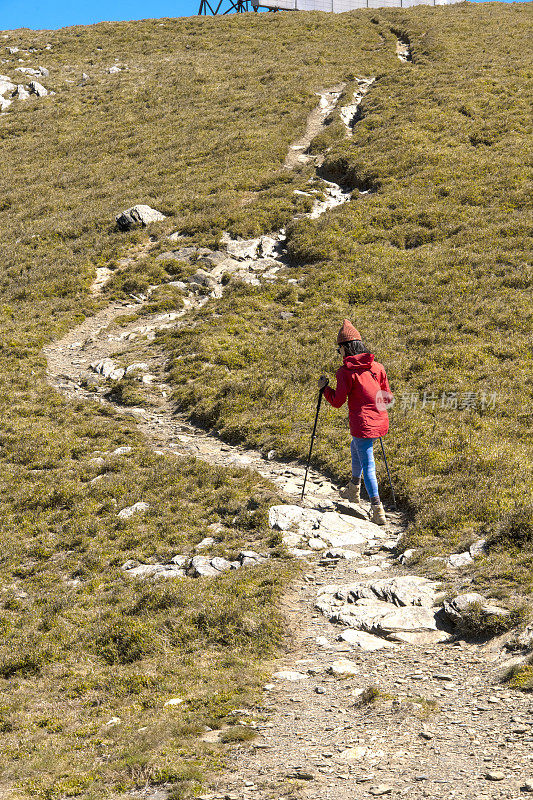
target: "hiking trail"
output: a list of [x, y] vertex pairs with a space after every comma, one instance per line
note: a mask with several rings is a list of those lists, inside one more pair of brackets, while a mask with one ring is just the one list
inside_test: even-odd
[[[301, 463], [285, 463], [241, 447], [228, 445], [175, 412], [166, 378], [164, 355], [152, 343], [158, 330], [185, 325], [190, 311], [217, 300], [224, 290], [224, 275], [258, 285], [263, 281], [289, 280], [283, 230], [250, 241], [223, 237], [220, 251], [190, 248], [175, 251], [200, 267], [190, 281], [184, 307], [176, 312], [154, 314], [119, 324], [117, 317], [139, 311], [157, 287], [133, 302], [114, 302], [45, 348], [48, 381], [68, 397], [108, 403], [102, 379], [122, 376], [127, 360], [152, 406], [129, 409], [116, 405], [118, 412], [132, 416], [155, 451], [176, 458], [193, 455], [212, 464], [251, 468], [272, 481], [287, 498], [285, 505], [271, 509], [271, 525], [280, 529], [286, 546], [306, 564], [306, 576], [295, 582], [284, 599], [283, 608], [292, 637], [290, 649], [272, 667], [272, 677], [256, 710], [242, 710], [242, 723], [254, 726], [258, 736], [251, 745], [234, 745], [229, 757], [231, 770], [213, 779], [212, 788], [201, 797], [222, 800], [312, 798], [316, 800], [356, 800], [373, 796], [473, 800], [517, 798], [533, 772], [533, 700], [496, 682], [506, 658], [498, 641], [482, 646], [454, 640], [442, 617], [442, 594], [438, 585], [410, 574], [394, 553], [406, 524], [403, 515], [389, 511], [386, 530], [366, 520], [369, 504], [363, 502], [360, 510], [337, 504], [337, 486], [311, 468], [305, 504], [297, 506], [305, 469]], [[319, 106], [310, 113], [304, 135], [290, 147], [285, 164], [288, 169], [312, 159], [306, 148], [337, 105], [343, 86], [321, 92]], [[315, 196], [311, 219], [351, 199], [351, 190], [323, 180], [321, 190], [309, 189]], [[360, 78], [358, 93], [342, 115], [349, 135], [360, 101], [373, 84], [371, 78]], [[91, 291], [100, 294], [112, 272], [100, 267]], [[219, 731], [206, 731], [201, 747], [219, 749]], [[128, 795], [163, 800], [166, 796], [163, 786]], [[123, 264], [149, 250], [150, 241], [127, 254]], [[134, 356], [136, 347], [141, 346], [142, 362]]]

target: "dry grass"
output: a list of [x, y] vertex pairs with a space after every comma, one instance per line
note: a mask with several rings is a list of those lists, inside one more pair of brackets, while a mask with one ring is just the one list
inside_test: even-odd
[[[41, 346], [108, 300], [187, 273], [187, 266], [155, 261], [167, 233], [178, 228], [193, 242], [215, 246], [223, 229], [245, 236], [277, 229], [306, 204], [292, 193], [311, 177], [310, 167], [291, 175], [282, 169], [287, 145], [298, 136], [318, 89], [361, 75], [379, 76], [350, 144], [337, 140], [334, 126], [328, 132], [326, 170], [380, 191], [316, 222], [293, 225], [289, 231], [297, 287], [233, 288], [220, 304], [216, 327], [207, 306], [197, 331], [161, 339], [174, 357], [191, 350], [201, 355], [173, 369], [178, 404], [230, 440], [242, 440], [295, 457], [305, 453], [318, 368], [334, 369], [330, 344], [340, 317], [352, 315], [388, 368], [397, 392], [494, 387], [501, 397], [495, 411], [396, 413], [389, 448], [400, 499], [413, 514], [412, 541], [430, 548], [500, 524], [501, 515], [527, 504], [530, 407], [514, 402], [517, 385], [530, 398], [530, 277], [525, 261], [525, 80], [523, 32], [527, 7], [486, 5], [340, 15], [290, 14], [116, 23], [51, 32], [13, 31], [3, 43], [23, 49], [14, 57], [3, 51], [2, 73], [13, 74], [21, 56], [27, 66], [48, 66], [53, 97], [13, 105], [0, 122], [0, 223], [2, 230], [0, 380], [0, 525], [2, 540], [0, 723], [3, 749], [1, 789], [48, 800], [70, 796], [98, 798], [151, 783], [172, 783], [175, 798], [193, 794], [213, 756], [198, 745], [196, 735], [255, 697], [265, 657], [283, 641], [276, 603], [289, 571], [280, 562], [206, 581], [137, 584], [126, 579], [119, 566], [129, 558], [160, 560], [193, 549], [214, 522], [223, 525], [219, 554], [247, 545], [273, 547], [264, 517], [272, 490], [248, 473], [208, 468], [191, 460], [177, 463], [150, 453], [131, 424], [101, 406], [66, 402], [46, 385]], [[143, 259], [125, 266], [101, 301], [87, 291], [97, 266], [118, 264], [120, 257], [146, 241], [146, 232], [118, 233], [113, 215], [136, 202], [147, 202], [169, 216], [151, 231], [159, 240]], [[475, 575], [479, 584], [531, 590], [531, 543], [496, 540]], [[332, 411], [322, 419], [315, 460], [339, 479], [346, 474], [338, 455], [346, 445], [346, 432]], [[408, 33], [415, 54], [413, 67], [397, 62], [392, 26]], [[119, 522], [117, 509], [142, 499], [150, 503], [149, 514]], [[181, 295], [163, 291], [157, 302], [180, 307]], [[108, 455], [123, 443], [134, 448], [125, 458]], [[105, 71], [117, 60], [126, 68], [115, 76]], [[164, 701], [178, 695], [187, 703], [165, 708]], [[295, 311], [292, 320], [280, 321], [280, 310]], [[104, 452], [103, 468], [90, 460]], [[130, 386], [119, 387], [128, 402]]]

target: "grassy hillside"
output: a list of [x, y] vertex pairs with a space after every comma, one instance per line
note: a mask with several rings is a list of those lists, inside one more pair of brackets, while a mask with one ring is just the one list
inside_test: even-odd
[[[318, 90], [354, 72], [396, 69], [393, 35], [388, 31], [386, 46], [367, 17], [351, 20], [347, 40], [342, 20], [311, 15], [298, 25], [288, 17], [259, 16], [111, 24], [53, 32], [12, 31], [0, 43], [20, 52], [2, 51], [2, 72], [15, 78], [17, 66], [47, 67], [51, 77], [42, 80], [55, 96], [14, 103], [0, 121], [1, 337], [1, 419], [2, 643], [0, 647], [0, 700], [3, 764], [0, 789], [29, 797], [110, 796], [149, 783], [173, 782], [177, 798], [194, 790], [204, 766], [214, 760], [196, 738], [201, 730], [234, 720], [230, 710], [245, 706], [263, 680], [262, 665], [283, 639], [276, 601], [291, 568], [262, 566], [213, 580], [134, 584], [119, 568], [127, 559], [156, 560], [192, 550], [214, 523], [222, 525], [220, 555], [230, 555], [243, 546], [277, 547], [264, 523], [271, 489], [250, 475], [152, 455], [129, 424], [102, 407], [68, 403], [46, 386], [41, 345], [99, 307], [87, 292], [97, 266], [112, 263], [145, 233], [120, 234], [113, 215], [136, 202], [148, 202], [170, 216], [154, 233], [184, 228], [197, 240], [214, 244], [224, 226], [243, 231], [268, 230], [289, 220], [297, 207], [291, 192], [302, 180], [281, 170], [288, 142], [297, 137]], [[116, 279], [111, 292], [134, 291], [168, 275], [148, 260]], [[148, 514], [119, 521], [116, 510], [141, 500], [151, 503]], [[125, 443], [134, 449], [126, 456], [111, 455]], [[163, 706], [172, 697], [184, 697], [182, 706]], [[116, 75], [106, 71], [117, 62], [123, 69]]]
[[[490, 555], [468, 576], [494, 593], [531, 592], [532, 518], [531, 443], [532, 355], [532, 294], [529, 226], [531, 173], [527, 165], [531, 131], [529, 111], [530, 78], [527, 7], [486, 4], [411, 12], [379, 11], [371, 16], [377, 26], [391, 26], [412, 44], [413, 64], [382, 74], [363, 104], [363, 118], [356, 126], [353, 139], [329, 140], [322, 174], [354, 187], [354, 201], [317, 220], [302, 220], [289, 226], [289, 247], [299, 285], [251, 292], [247, 287], [226, 296], [216, 310], [224, 314], [224, 331], [211, 327], [208, 307], [199, 316], [206, 324], [170, 342], [176, 356], [192, 349], [197, 359], [176, 363], [174, 374], [178, 403], [225, 436], [294, 456], [305, 454], [316, 394], [315, 378], [322, 368], [331, 375], [338, 366], [333, 344], [339, 323], [345, 315], [353, 320], [372, 349], [386, 365], [397, 398], [388, 446], [394, 479], [401, 502], [413, 515], [407, 546], [420, 547], [419, 555], [463, 548], [482, 535], [494, 540]], [[329, 409], [323, 414], [315, 460], [340, 480], [350, 476], [344, 415]], [[281, 323], [279, 311], [292, 309], [294, 318]], [[220, 381], [220, 365], [229, 366], [230, 373]], [[202, 368], [201, 379], [193, 379], [205, 360], [214, 366]], [[356, 188], [372, 188], [372, 194], [360, 197]], [[386, 496], [388, 483], [382, 468], [381, 485]]]
[[[526, 5], [485, 5], [356, 14], [281, 14], [109, 24], [51, 32], [11, 31], [0, 43], [22, 49], [16, 54], [2, 53], [2, 72], [11, 76], [19, 65], [48, 67], [50, 97], [15, 103], [0, 119], [0, 225], [2, 232], [0, 303], [2, 610], [3, 642], [0, 648], [0, 710], [4, 765], [0, 788], [31, 797], [106, 796], [150, 782], [174, 781], [176, 797], [188, 793], [208, 760], [195, 737], [205, 724], [216, 725], [251, 696], [261, 679], [261, 663], [283, 639], [275, 604], [287, 572], [266, 566], [192, 584], [137, 585], [125, 580], [120, 565], [130, 558], [157, 558], [193, 548], [215, 522], [224, 525], [223, 553], [242, 546], [275, 547], [264, 521], [272, 489], [250, 475], [152, 455], [131, 425], [99, 406], [69, 404], [46, 386], [41, 346], [116, 295], [169, 277], [152, 257], [118, 275], [101, 301], [90, 299], [88, 288], [97, 266], [116, 263], [124, 249], [147, 234], [117, 232], [113, 215], [136, 202], [147, 202], [169, 216], [152, 231], [160, 237], [179, 228], [193, 241], [215, 246], [223, 229], [245, 236], [280, 228], [306, 203], [293, 194], [312, 174], [307, 169], [290, 176], [282, 167], [288, 143], [298, 137], [318, 90], [362, 74], [379, 76], [351, 142], [330, 139], [325, 171], [377, 191], [315, 222], [299, 222], [288, 230], [298, 286], [253, 290], [237, 287], [216, 305], [224, 324], [212, 325], [210, 304], [198, 315], [199, 329], [165, 340], [173, 358], [191, 349], [201, 356], [173, 370], [178, 404], [229, 439], [248, 441], [283, 454], [302, 455], [307, 444], [317, 371], [336, 367], [332, 343], [340, 318], [351, 316], [388, 369], [397, 395], [450, 391], [498, 393], [495, 408], [448, 411], [430, 407], [407, 413], [398, 401], [388, 447], [402, 502], [413, 512], [412, 541], [431, 549], [455, 546], [487, 528], [497, 543], [477, 572], [480, 583], [531, 592], [531, 284], [525, 254], [527, 84]], [[332, 410], [322, 420], [316, 461], [340, 479], [348, 468], [347, 433]], [[393, 29], [410, 37], [414, 64], [398, 63]], [[121, 522], [116, 510], [142, 499], [150, 503], [148, 515]], [[182, 707], [163, 706], [175, 695], [188, 698]], [[109, 455], [124, 443], [134, 447], [126, 456]], [[278, 313], [289, 308], [296, 316], [282, 323]], [[223, 364], [232, 370], [229, 378], [219, 381]], [[101, 471], [106, 480], [89, 483]], [[105, 71], [117, 62], [119, 74]]]

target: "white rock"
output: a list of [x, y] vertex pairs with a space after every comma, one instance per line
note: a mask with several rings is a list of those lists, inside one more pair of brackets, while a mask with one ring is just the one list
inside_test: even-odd
[[497, 601], [491, 598], [485, 598], [481, 594], [474, 592], [470, 592], [461, 594], [451, 600], [444, 602], [444, 612], [447, 618], [455, 624], [460, 623], [463, 619], [468, 617], [472, 609], [475, 608], [484, 616], [508, 617], [510, 613], [508, 610], [497, 605]]
[[109, 357], [97, 362], [93, 362], [90, 366], [90, 369], [95, 372], [104, 376], [104, 377], [113, 379], [112, 376], [122, 373], [121, 378], [124, 374], [124, 370], [120, 369]]
[[212, 537], [206, 537], [198, 543], [195, 547], [195, 550], [199, 550], [209, 548], [216, 544], [216, 540]]
[[105, 724], [107, 726], [112, 727], [110, 726], [115, 726], [121, 723], [121, 718], [117, 717], [112, 717], [112, 718], [108, 720]]
[[156, 564], [154, 565], [150, 564], [148, 565], [140, 565], [126, 570], [126, 565], [122, 566], [128, 576], [141, 579], [150, 578], [185, 578], [185, 571], [177, 566], [171, 565]]
[[206, 556], [194, 556], [191, 560], [191, 564], [190, 571], [193, 577], [210, 577], [219, 575], [221, 572], [210, 563], [210, 559]]
[[382, 568], [376, 565], [369, 566], [357, 567], [357, 573], [363, 575], [363, 576], [368, 575], [374, 575], [382, 572]]
[[0, 97], [0, 112], [3, 112], [7, 110], [12, 103], [12, 101], [1, 96]]
[[[335, 586], [325, 587], [326, 591], [319, 592], [315, 606], [319, 610], [333, 622], [338, 622], [349, 627], [396, 641], [416, 643], [431, 643], [435, 641], [444, 641], [449, 638], [448, 634], [438, 629], [436, 611], [430, 608], [413, 605], [400, 607], [369, 597], [359, 597], [354, 603], [352, 591], [354, 584], [343, 587]], [[355, 584], [358, 592], [361, 584]]]
[[286, 670], [282, 670], [277, 672], [273, 674], [273, 677], [279, 680], [295, 681], [299, 681], [308, 678], [308, 675], [302, 673], [297, 671]]
[[285, 546], [289, 547], [295, 547], [301, 542], [302, 538], [300, 534], [288, 532], [284, 532], [282, 537], [282, 541]]
[[36, 81], [31, 81], [29, 84], [30, 93], [35, 94], [39, 97], [43, 97], [48, 95], [48, 91], [43, 85]]
[[118, 456], [127, 454], [131, 452], [133, 447], [129, 446], [121, 446], [112, 451], [111, 455], [118, 455]]
[[16, 85], [6, 76], [0, 76], [0, 95], [7, 94], [9, 92], [10, 94], [16, 90]]
[[180, 698], [174, 698], [170, 699], [164, 703], [164, 707], [171, 706], [176, 706], [181, 705], [184, 701], [184, 699]]
[[215, 568], [218, 572], [222, 572], [227, 571], [232, 569], [236, 566], [237, 562], [233, 563], [224, 558], [214, 556], [210, 561], [210, 565]]
[[369, 581], [356, 582], [335, 588], [339, 599], [354, 602], [363, 598], [371, 600], [382, 600], [395, 606], [423, 606], [428, 608], [432, 607], [443, 598], [443, 594], [440, 590], [440, 584], [420, 576], [399, 576], [391, 578], [386, 578]]
[[111, 66], [112, 67], [107, 68], [106, 72], [109, 74], [116, 74], [122, 71], [121, 68], [115, 65]]
[[464, 552], [457, 554], [452, 554], [448, 557], [446, 562], [449, 566], [454, 568], [458, 568], [469, 565], [473, 562], [473, 559], [469, 552]]
[[481, 539], [471, 545], [469, 549], [469, 552], [472, 558], [478, 557], [486, 554], [487, 539]]
[[397, 646], [389, 641], [374, 635], [362, 631], [351, 629], [347, 629], [338, 636], [338, 641], [344, 641], [352, 645], [356, 646], [365, 651], [371, 652], [383, 649], [393, 649]]
[[310, 522], [320, 517], [319, 513], [311, 510], [302, 508], [299, 506], [286, 504], [288, 505], [284, 505], [272, 506], [269, 510], [269, 524], [271, 528], [277, 529], [282, 531], [286, 531], [298, 524], [304, 522]]
[[404, 565], [408, 563], [414, 555], [416, 552], [416, 550], [411, 548], [406, 550], [398, 557], [398, 561], [402, 564]]
[[144, 362], [134, 362], [126, 368], [125, 373], [128, 374], [135, 371], [148, 372], [149, 368], [148, 364]]
[[381, 533], [379, 526], [372, 523], [333, 511], [327, 511], [320, 518], [320, 523], [319, 534], [330, 546], [343, 548], [352, 545], [360, 545], [365, 543], [368, 539]]
[[120, 511], [117, 516], [122, 519], [126, 519], [131, 518], [134, 514], [146, 512], [149, 508], [149, 504], [143, 501], [139, 501], [133, 505], [125, 508]]
[[328, 545], [321, 538], [314, 537], [309, 540], [308, 545], [312, 550], [319, 551], [327, 548]]
[[331, 674], [340, 677], [344, 676], [359, 675], [360, 670], [356, 663], [346, 658], [340, 658], [329, 665], [326, 671]]
[[137, 225], [146, 226], [151, 223], [161, 221], [167, 218], [163, 214], [147, 205], [142, 204], [138, 204], [122, 212], [115, 217], [116, 222], [120, 230], [126, 231]]

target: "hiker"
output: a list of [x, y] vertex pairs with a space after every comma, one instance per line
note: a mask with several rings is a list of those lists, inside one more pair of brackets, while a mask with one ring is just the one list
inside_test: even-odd
[[363, 474], [366, 489], [371, 501], [372, 521], [380, 525], [386, 525], [385, 513], [379, 495], [373, 449], [375, 439], [385, 435], [388, 431], [389, 421], [386, 407], [391, 404], [392, 396], [384, 367], [374, 360], [373, 356], [363, 343], [361, 335], [349, 320], [345, 319], [337, 337], [338, 351], [343, 357], [343, 364], [336, 374], [337, 385], [334, 391], [328, 384], [328, 379], [322, 375], [318, 382], [319, 389], [323, 391], [325, 399], [335, 408], [340, 408], [348, 398], [349, 424], [351, 434], [352, 478], [346, 487], [340, 493], [342, 497], [356, 504], [360, 503], [361, 474]]

